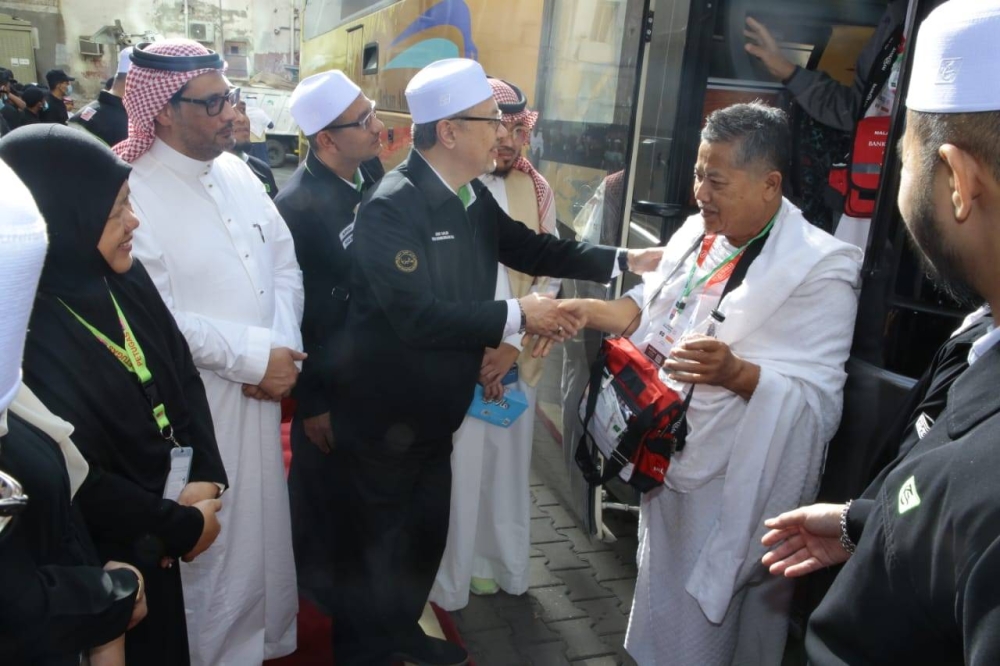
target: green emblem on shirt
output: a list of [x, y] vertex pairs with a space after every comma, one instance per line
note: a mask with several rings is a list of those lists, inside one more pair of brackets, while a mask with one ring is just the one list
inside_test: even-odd
[[921, 501], [917, 491], [915, 477], [911, 476], [903, 485], [899, 491], [898, 500], [898, 510], [901, 515], [919, 506]]

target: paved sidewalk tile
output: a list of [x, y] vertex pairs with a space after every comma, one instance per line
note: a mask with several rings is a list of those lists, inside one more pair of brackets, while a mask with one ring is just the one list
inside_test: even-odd
[[544, 480], [539, 476], [535, 470], [530, 470], [529, 475], [529, 486], [533, 487], [536, 486], [540, 486], [544, 485]]
[[614, 552], [599, 552], [595, 553], [582, 554], [581, 557], [587, 561], [594, 570], [596, 579], [600, 582], [636, 578], [637, 572], [635, 565], [626, 563]]
[[566, 644], [561, 642], [556, 642], [552, 643], [547, 643], [534, 646], [527, 650], [524, 655], [525, 661], [524, 663], [533, 666], [571, 666], [570, 662], [565, 656], [567, 649]]
[[574, 528], [558, 529], [558, 531], [571, 541], [576, 552], [581, 554], [583, 553], [607, 551], [612, 551], [611, 545], [605, 543], [597, 539], [592, 537], [583, 530], [578, 527], [572, 527]]
[[602, 641], [598, 635], [594, 632], [589, 619], [585, 618], [576, 620], [570, 620], [549, 624], [551, 628], [559, 633], [568, 646], [567, 658], [573, 660], [614, 655], [615, 648]]
[[498, 609], [497, 613], [507, 621], [512, 631], [512, 640], [516, 647], [522, 651], [533, 645], [559, 640], [559, 634], [553, 631], [542, 619], [542, 609], [534, 603], [532, 599], [521, 606], [512, 606]]
[[545, 506], [560, 505], [560, 501], [554, 492], [546, 486], [542, 486], [530, 488], [530, 492], [539, 506]]
[[588, 568], [591, 564], [587, 560], [583, 559], [574, 552], [570, 542], [567, 541], [559, 543], [547, 543], [539, 544], [534, 547], [543, 552], [547, 562], [547, 568], [552, 572], [570, 569], [579, 569]]
[[530, 542], [535, 545], [545, 543], [550, 543], [568, 541], [567, 537], [555, 530], [550, 517], [546, 516], [545, 518], [537, 518], [531, 520], [530, 531]]
[[630, 579], [608, 581], [604, 581], [600, 583], [603, 587], [610, 589], [621, 602], [621, 611], [627, 615], [630, 611], [634, 596], [636, 580], [634, 578]]
[[610, 590], [600, 585], [591, 570], [587, 569], [569, 570], [559, 572], [554, 575], [567, 585], [569, 599], [574, 602], [595, 599], [613, 597], [614, 593]]
[[548, 505], [540, 508], [553, 519], [553, 525], [555, 529], [560, 530], [577, 527], [577, 521], [567, 509], [560, 505]]
[[538, 557], [529, 559], [530, 572], [529, 583], [529, 589], [563, 584], [563, 580], [557, 577], [547, 569], [544, 557]]
[[560, 586], [537, 588], [529, 590], [528, 594], [540, 604], [542, 612], [542, 619], [546, 622], [550, 622], [587, 617], [587, 612], [569, 600], [566, 586]]
[[530, 504], [530, 519], [541, 518], [546, 518], [550, 516], [538, 506], [536, 502], [533, 499]]
[[603, 636], [602, 639], [604, 642], [615, 649], [618, 662], [623, 666], [636, 666], [636, 662], [626, 651], [624, 645], [625, 637], [625, 633]]
[[600, 635], [612, 634], [625, 632], [628, 625], [628, 616], [621, 611], [619, 600], [615, 597], [611, 598], [577, 602], [578, 606], [586, 611], [588, 618], [594, 623], [593, 630]]
[[472, 659], [478, 666], [523, 666], [523, 658], [514, 645], [511, 628], [504, 628], [475, 633], [461, 636]]
[[451, 613], [460, 634], [464, 635], [493, 629], [509, 627], [507, 622], [497, 614], [494, 605], [487, 598], [470, 595], [469, 604], [464, 608]]

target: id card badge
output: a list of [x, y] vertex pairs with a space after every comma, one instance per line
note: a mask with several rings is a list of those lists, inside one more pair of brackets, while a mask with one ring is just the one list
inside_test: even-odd
[[189, 447], [173, 447], [170, 452], [170, 468], [164, 490], [163, 498], [168, 500], [177, 501], [183, 489], [188, 483], [193, 457], [193, 449]]
[[655, 328], [654, 332], [648, 339], [645, 351], [647, 357], [651, 359], [656, 365], [661, 366], [666, 361], [675, 342], [675, 333], [676, 317], [669, 321], [665, 321]]

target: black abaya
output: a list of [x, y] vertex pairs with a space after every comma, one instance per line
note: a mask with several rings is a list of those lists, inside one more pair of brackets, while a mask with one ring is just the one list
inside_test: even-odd
[[0, 156], [20, 177], [35, 197], [49, 229], [50, 245], [29, 327], [23, 366], [25, 382], [52, 412], [75, 426], [73, 440], [93, 469], [76, 498], [102, 558], [133, 563], [146, 577], [148, 617], [125, 637], [128, 664], [183, 666], [189, 659], [179, 567], [160, 568], [161, 557], [177, 558], [193, 549], [199, 538], [204, 524], [199, 510], [162, 499], [172, 444], [162, 436], [140, 381], [68, 310], [68, 306], [118, 345], [123, 345], [123, 335], [110, 294], [116, 299], [142, 350], [178, 443], [194, 448], [190, 480], [227, 484], [204, 388], [185, 340], [144, 268], [136, 261], [125, 274], [115, 274], [96, 248], [115, 200], [131, 169], [108, 149], [87, 134], [48, 126], [6, 138], [0, 146]]

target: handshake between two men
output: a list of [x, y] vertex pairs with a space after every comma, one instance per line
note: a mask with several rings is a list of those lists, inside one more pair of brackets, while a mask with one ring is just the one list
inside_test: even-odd
[[[521, 341], [521, 347], [531, 349], [531, 357], [538, 358], [547, 356], [554, 344], [563, 342], [576, 336], [578, 332], [588, 325], [589, 315], [582, 299], [559, 300], [533, 293], [518, 299], [525, 316], [525, 333]], [[500, 399], [503, 394], [502, 381], [521, 353], [521, 348], [503, 341], [498, 347], [486, 349], [478, 382], [484, 387], [484, 400]], [[626, 254], [628, 271], [638, 275], [656, 270], [663, 256], [664, 247], [655, 247], [642, 250], [628, 250]], [[592, 324], [591, 328], [600, 328]]]

